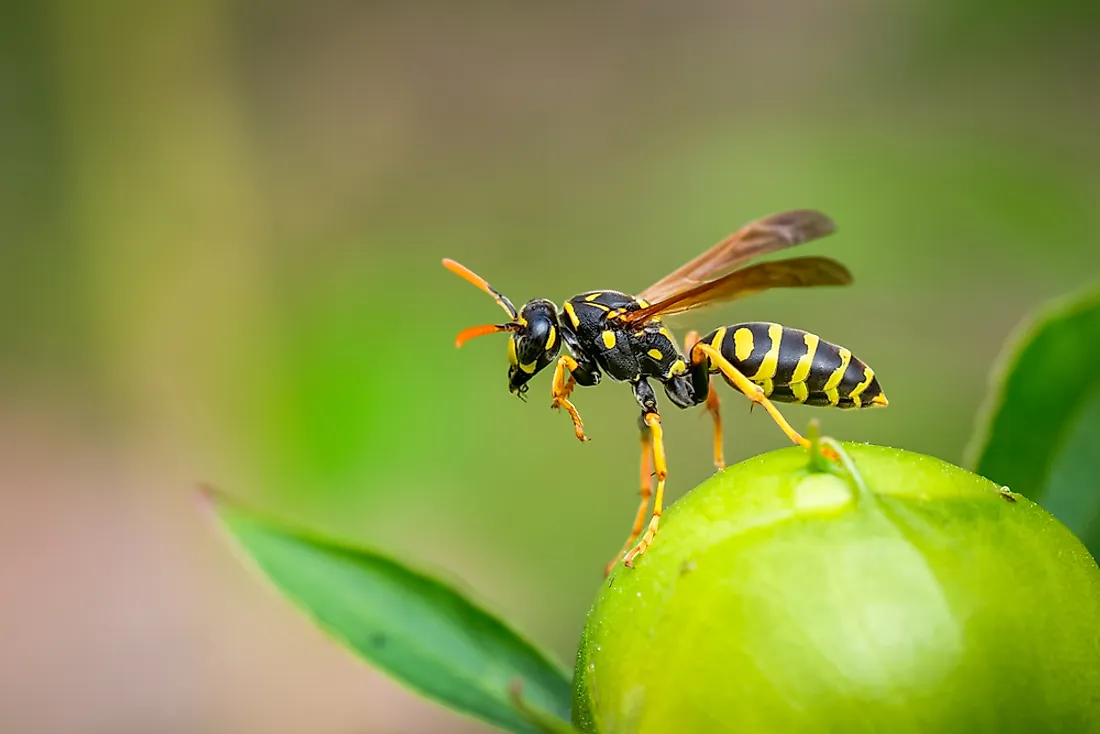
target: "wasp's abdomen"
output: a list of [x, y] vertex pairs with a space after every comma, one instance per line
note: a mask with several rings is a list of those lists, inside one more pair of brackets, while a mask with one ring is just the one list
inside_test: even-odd
[[[845, 348], [828, 342], [810, 333], [772, 323], [752, 322], [723, 327], [703, 337], [701, 341], [712, 345], [736, 368], [761, 388], [772, 401], [844, 408], [854, 408], [887, 405], [886, 399], [872, 369]], [[711, 372], [719, 372], [712, 365]]]

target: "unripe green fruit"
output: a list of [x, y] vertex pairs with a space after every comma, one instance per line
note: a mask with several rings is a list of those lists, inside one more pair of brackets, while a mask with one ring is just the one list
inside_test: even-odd
[[963, 469], [926, 456], [876, 446], [843, 444], [864, 482], [866, 492], [846, 472], [811, 472], [806, 450], [790, 448], [755, 457], [715, 475], [678, 501], [664, 516], [655, 544], [629, 569], [618, 566], [605, 584], [588, 619], [577, 662], [573, 720], [586, 734], [867, 733], [1100, 732], [1100, 570], [1081, 543], [1061, 524], [1035, 504]]

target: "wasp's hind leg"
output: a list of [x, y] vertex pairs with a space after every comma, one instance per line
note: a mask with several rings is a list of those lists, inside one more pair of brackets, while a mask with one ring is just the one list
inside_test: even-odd
[[580, 442], [589, 440], [583, 429], [583, 422], [576, 408], [568, 398], [577, 384], [588, 386], [597, 384], [600, 380], [600, 374], [594, 363], [582, 364], [570, 354], [562, 354], [558, 359], [553, 377], [552, 388], [552, 400], [551, 407], [555, 409], [565, 409], [570, 416], [573, 423], [575, 434]]
[[692, 363], [696, 364], [702, 361], [699, 352], [710, 360], [711, 364], [718, 369], [751, 401], [762, 406], [786, 435], [795, 443], [807, 449], [811, 448], [810, 442], [793, 428], [764, 393], [764, 389], [751, 381], [723, 356], [720, 351], [711, 345], [704, 342], [698, 342], [692, 349]]
[[[713, 420], [714, 436], [714, 463], [717, 470], [721, 470], [725, 468], [720, 410], [720, 403], [718, 394], [711, 383], [705, 357], [700, 356], [700, 361], [692, 363], [693, 381], [697, 398], [705, 393], [705, 408]], [[694, 347], [699, 341], [699, 332], [692, 330], [685, 336], [685, 353], [692, 360], [694, 353]]]

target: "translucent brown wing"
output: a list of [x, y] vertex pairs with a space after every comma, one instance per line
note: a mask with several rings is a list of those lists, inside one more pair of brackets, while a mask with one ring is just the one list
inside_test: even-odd
[[680, 313], [706, 305], [727, 302], [770, 289], [788, 287], [806, 287], [830, 285], [845, 285], [851, 282], [851, 274], [844, 265], [830, 258], [820, 257], [804, 257], [762, 263], [734, 271], [722, 277], [680, 292], [640, 310], [629, 312], [617, 318], [621, 323], [636, 325], [658, 316]]
[[680, 292], [695, 288], [706, 281], [718, 278], [730, 272], [752, 258], [826, 236], [835, 231], [835, 225], [829, 217], [814, 210], [794, 210], [772, 215], [753, 222], [733, 233], [708, 250], [640, 293], [639, 297], [651, 303], [662, 301]]

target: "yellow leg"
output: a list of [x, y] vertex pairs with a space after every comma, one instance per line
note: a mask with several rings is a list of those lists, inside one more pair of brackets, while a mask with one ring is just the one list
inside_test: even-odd
[[572, 375], [572, 370], [577, 369], [579, 365], [571, 355], [561, 355], [556, 365], [552, 386], [552, 402], [551, 407], [555, 409], [564, 408], [569, 414], [572, 420], [576, 437], [582, 442], [589, 440], [583, 429], [583, 423], [577, 410], [568, 398], [575, 386], [575, 381]]
[[719, 408], [720, 404], [717, 391], [711, 383], [705, 407], [710, 414], [713, 420], [714, 432], [714, 463], [717, 470], [721, 470], [725, 468], [723, 445], [721, 417]]
[[652, 481], [653, 467], [652, 430], [646, 425], [641, 434], [640, 503], [631, 532], [623, 548], [606, 567], [603, 575], [607, 576], [627, 551], [631, 549], [642, 533], [650, 499], [653, 493]]
[[657, 484], [652, 515], [648, 528], [639, 543], [627, 552], [624, 561], [625, 567], [633, 567], [634, 559], [641, 555], [653, 542], [658, 530], [659, 522], [663, 509], [663, 495], [667, 474], [667, 468], [663, 442], [663, 432], [659, 415], [655, 413], [647, 413], [644, 417], [645, 424], [650, 427], [654, 468], [657, 478]]
[[[725, 468], [720, 409], [720, 402], [718, 394], [708, 376], [708, 395], [705, 405], [706, 410], [712, 417], [714, 429], [714, 463], [717, 470], [721, 470]], [[685, 355], [694, 355], [694, 347], [699, 341], [699, 333], [693, 330], [688, 333], [685, 339]]]
[[742, 392], [754, 403], [762, 405], [784, 433], [795, 443], [806, 448], [810, 448], [810, 442], [791, 427], [772, 402], [765, 396], [762, 388], [751, 381], [722, 356], [720, 352], [709, 344], [699, 343], [693, 347], [693, 353], [700, 351]]
[[[701, 353], [710, 359], [712, 365], [716, 367], [748, 397], [753, 404], [761, 404], [784, 433], [795, 443], [807, 449], [811, 449], [811, 443], [791, 427], [772, 402], [765, 396], [761, 387], [752, 382], [738, 370], [713, 347], [704, 343], [697, 343], [692, 350], [692, 362], [698, 364], [697, 353]], [[821, 447], [821, 453], [829, 459], [839, 460], [839, 454], [827, 447]]]

